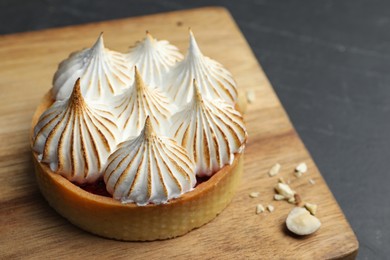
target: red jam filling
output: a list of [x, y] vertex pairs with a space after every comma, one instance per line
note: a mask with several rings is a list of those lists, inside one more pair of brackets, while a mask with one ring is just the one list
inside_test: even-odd
[[[113, 197], [107, 192], [105, 184], [103, 179], [101, 179], [93, 183], [87, 184], [77, 185], [84, 190], [93, 194], [108, 197]], [[197, 182], [195, 186], [196, 187], [200, 184], [210, 179], [211, 178], [209, 176], [201, 177], [196, 176]], [[78, 184], [73, 183], [76, 185]]]
[[104, 181], [101, 179], [93, 183], [79, 185], [79, 187], [88, 192], [98, 195], [108, 197], [113, 197], [107, 192], [106, 187]]

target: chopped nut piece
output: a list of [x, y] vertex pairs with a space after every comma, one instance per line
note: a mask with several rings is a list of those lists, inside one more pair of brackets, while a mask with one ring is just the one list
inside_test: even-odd
[[299, 164], [298, 165], [295, 169], [296, 172], [300, 172], [303, 173], [307, 172], [307, 167], [306, 163], [303, 162]]
[[302, 172], [298, 171], [295, 171], [294, 174], [297, 178], [300, 178], [302, 176]]
[[252, 198], [257, 198], [259, 196], [259, 192], [252, 192], [248, 195]]
[[300, 195], [296, 193], [295, 195], [294, 193], [295, 204], [298, 206], [302, 206], [300, 205], [302, 202], [302, 200]]
[[295, 207], [295, 208], [291, 210], [286, 220], [286, 225], [289, 230], [295, 234], [300, 235], [308, 235], [313, 233], [319, 229], [321, 225], [321, 223], [318, 218], [312, 215], [304, 208], [299, 207]]
[[265, 210], [262, 204], [258, 204], [257, 206], [256, 204], [256, 214], [259, 214], [265, 211]]
[[287, 200], [287, 201], [292, 204], [295, 204], [296, 202], [296, 201], [295, 197], [292, 197]]
[[267, 209], [270, 213], [274, 211], [274, 206], [270, 205], [269, 206], [268, 204]]
[[256, 98], [255, 92], [251, 90], [247, 91], [246, 94], [247, 102], [250, 104], [254, 102]]
[[286, 198], [282, 195], [278, 194], [274, 194], [274, 200], [279, 201], [283, 200]]
[[283, 195], [286, 199], [294, 198], [295, 191], [292, 190], [287, 184], [283, 183], [278, 183], [275, 188], [278, 194]]
[[315, 184], [315, 180], [314, 179], [310, 179], [309, 182], [310, 184], [314, 185]]
[[278, 163], [276, 163], [269, 171], [269, 173], [268, 173], [270, 177], [272, 177], [278, 174], [281, 168], [281, 165]]
[[278, 180], [279, 183], [286, 183], [283, 177], [280, 177]]
[[309, 203], [305, 203], [304, 206], [312, 215], [315, 215], [318, 207], [316, 204]]

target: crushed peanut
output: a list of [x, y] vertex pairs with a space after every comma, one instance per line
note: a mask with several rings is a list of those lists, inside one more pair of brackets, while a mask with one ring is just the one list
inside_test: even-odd
[[267, 209], [270, 213], [274, 211], [274, 206], [270, 205], [269, 206], [268, 204]]
[[309, 182], [312, 186], [313, 185], [315, 184], [315, 180], [314, 179], [310, 179]]
[[286, 198], [282, 195], [278, 194], [274, 194], [274, 200], [279, 201], [283, 200]]
[[256, 214], [259, 214], [265, 211], [265, 210], [262, 204], [257, 204], [256, 207]]
[[296, 193], [297, 194], [294, 194], [295, 203], [297, 206], [301, 206], [300, 205], [302, 202], [301, 196], [300, 195]]
[[290, 211], [286, 220], [286, 225], [289, 230], [295, 234], [300, 235], [307, 235], [311, 234], [315, 232], [320, 228], [321, 224], [321, 223], [318, 218], [310, 214], [310, 212], [304, 208], [298, 207], [296, 207]]
[[307, 167], [306, 163], [302, 162], [303, 163], [298, 164], [295, 169], [296, 172], [305, 173], [306, 173], [308, 168]]
[[283, 196], [287, 199], [294, 198], [295, 191], [292, 190], [289, 185], [288, 185], [284, 183], [278, 183], [275, 187], [276, 192], [279, 194]]
[[256, 98], [255, 92], [251, 90], [250, 90], [246, 92], [246, 98], [248, 103], [250, 104], [254, 102]]
[[294, 174], [297, 178], [300, 178], [301, 177], [303, 173], [299, 171], [295, 171]]
[[260, 196], [258, 195], [261, 193], [257, 192], [252, 192], [248, 195], [252, 198], [256, 198]]
[[268, 173], [270, 177], [272, 177], [278, 174], [281, 168], [281, 165], [278, 163], [276, 163], [269, 171], [269, 173]]
[[296, 201], [295, 197], [292, 197], [287, 200], [287, 201], [292, 204], [295, 204], [296, 202]]
[[305, 203], [304, 206], [310, 213], [311, 215], [315, 215], [317, 211], [318, 206], [315, 204], [309, 203]]

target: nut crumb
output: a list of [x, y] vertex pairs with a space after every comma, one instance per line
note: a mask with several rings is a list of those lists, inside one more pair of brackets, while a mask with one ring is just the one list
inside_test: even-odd
[[281, 195], [285, 197], [286, 199], [290, 200], [291, 198], [294, 199], [294, 197], [295, 191], [292, 190], [289, 185], [288, 185], [284, 183], [278, 183], [275, 187], [276, 192]]
[[283, 200], [286, 198], [282, 195], [278, 194], [274, 194], [274, 200], [279, 201]]
[[248, 195], [252, 198], [256, 198], [259, 197], [259, 192], [252, 192]]
[[301, 177], [303, 173], [299, 171], [295, 171], [294, 174], [297, 178], [300, 178]]
[[311, 215], [315, 215], [318, 207], [316, 204], [309, 203], [305, 203], [304, 206], [310, 213]]
[[292, 197], [287, 200], [287, 201], [292, 204], [295, 204], [296, 202], [296, 201], [295, 197]]
[[300, 205], [302, 202], [301, 196], [300, 195], [296, 193], [297, 194], [294, 194], [295, 203], [297, 206], [301, 206]]
[[255, 92], [251, 90], [250, 90], [246, 92], [246, 98], [248, 103], [250, 104], [254, 102], [256, 98]]
[[302, 162], [303, 163], [298, 164], [295, 169], [296, 172], [305, 173], [306, 173], [308, 168], [307, 167], [306, 163]]
[[280, 177], [278, 180], [279, 183], [281, 183], [285, 184], [286, 183], [283, 177]]
[[315, 180], [314, 179], [310, 179], [309, 182], [312, 186], [313, 185], [315, 184]]
[[269, 173], [268, 173], [270, 177], [272, 177], [278, 174], [281, 168], [281, 165], [278, 163], [276, 163], [269, 171]]
[[262, 204], [257, 204], [256, 207], [256, 214], [259, 214], [265, 211], [265, 210]]
[[269, 206], [268, 204], [267, 209], [270, 213], [274, 211], [274, 206], [270, 205]]
[[320, 228], [321, 224], [321, 223], [318, 218], [310, 214], [310, 212], [304, 208], [298, 207], [296, 207], [290, 211], [286, 220], [286, 225], [289, 230], [295, 234], [300, 235], [307, 235], [311, 234], [315, 232]]

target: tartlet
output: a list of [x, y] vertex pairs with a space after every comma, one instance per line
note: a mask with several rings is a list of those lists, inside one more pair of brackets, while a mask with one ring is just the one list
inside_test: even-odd
[[[243, 168], [243, 152], [247, 136], [237, 102], [237, 91], [231, 74], [218, 63], [202, 55], [191, 32], [189, 52], [183, 59], [177, 49], [165, 41], [158, 41], [149, 34], [127, 54], [123, 55], [104, 48], [102, 34], [92, 48], [73, 54], [61, 64], [54, 78], [52, 90], [45, 95], [33, 116], [31, 135], [31, 143], [37, 181], [42, 194], [53, 208], [72, 223], [87, 231], [108, 238], [129, 241], [147, 241], [171, 238], [182, 235], [205, 224], [214, 218], [228, 205], [235, 193]], [[85, 190], [84, 185], [94, 185], [104, 179], [108, 193], [104, 195]], [[158, 107], [164, 100], [163, 93], [168, 93], [167, 98], [175, 106], [164, 113]], [[116, 68], [93, 75], [92, 62], [105, 68], [116, 63]], [[110, 78], [113, 73], [120, 75], [123, 86], [111, 87]], [[174, 98], [185, 83], [188, 91], [180, 94], [181, 98]], [[141, 147], [149, 147], [147, 152], [137, 153], [132, 151]], [[127, 156], [133, 156], [124, 168], [125, 159], [119, 160]], [[151, 107], [152, 101], [157, 98], [156, 108]], [[69, 80], [75, 80], [74, 87], [69, 87]], [[192, 117], [192, 121], [201, 122], [195, 124], [185, 121]], [[107, 57], [114, 57], [114, 63], [107, 61]], [[98, 166], [90, 166], [93, 161], [99, 161]], [[159, 144], [158, 148], [153, 147], [152, 141]], [[184, 169], [187, 175], [181, 179]], [[109, 106], [101, 106], [105, 101]], [[144, 182], [138, 180], [146, 176]], [[111, 90], [112, 96], [106, 96]], [[143, 159], [148, 161], [147, 167]], [[180, 86], [178, 79], [182, 79]]]

